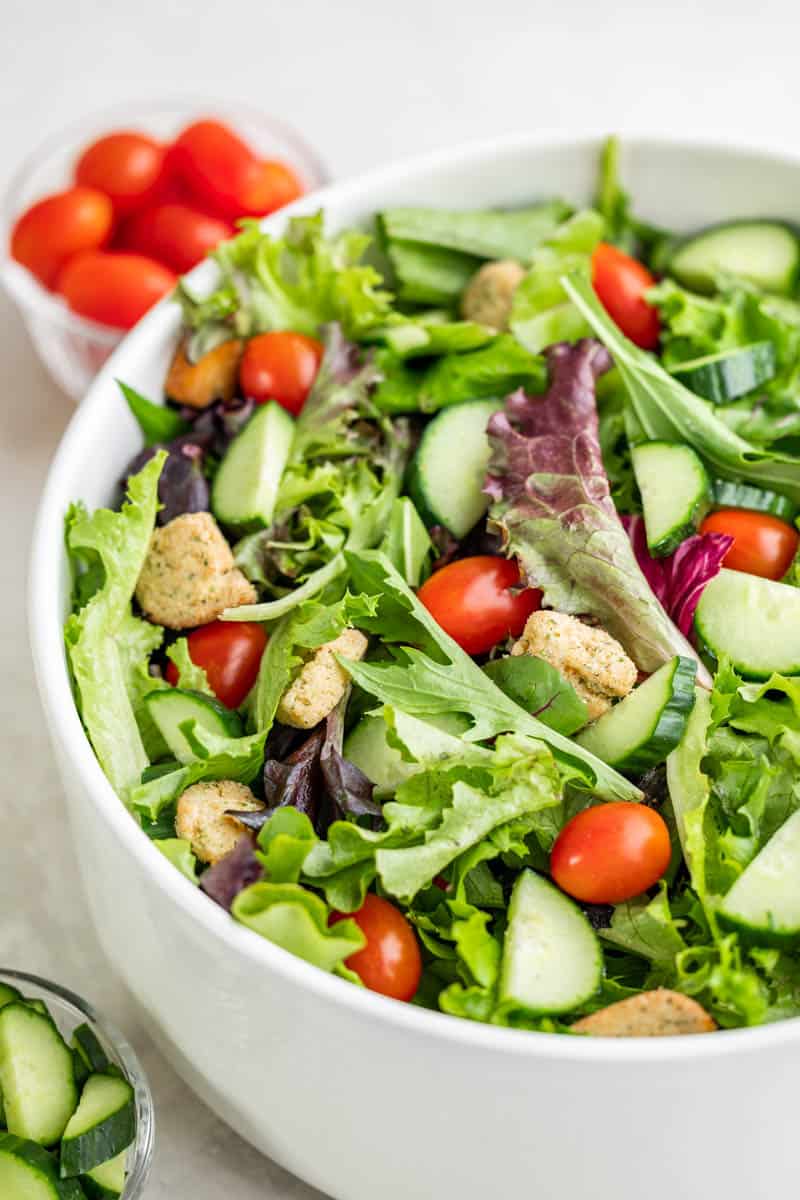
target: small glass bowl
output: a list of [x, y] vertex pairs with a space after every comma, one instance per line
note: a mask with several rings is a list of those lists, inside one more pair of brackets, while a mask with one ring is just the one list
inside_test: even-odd
[[281, 159], [294, 169], [308, 193], [329, 181], [328, 171], [315, 152], [291, 126], [249, 107], [225, 102], [187, 99], [168, 102], [111, 107], [75, 122], [52, 135], [29, 155], [14, 175], [0, 203], [0, 279], [19, 310], [40, 360], [56, 383], [76, 401], [82, 397], [96, 373], [125, 334], [72, 313], [60, 297], [44, 288], [29, 271], [9, 257], [9, 239], [15, 219], [34, 202], [71, 184], [74, 165], [81, 151], [91, 142], [114, 129], [136, 129], [166, 141], [191, 122], [211, 115], [227, 123], [263, 157]]
[[120, 1200], [138, 1200], [143, 1196], [153, 1157], [155, 1116], [152, 1095], [142, 1067], [134, 1051], [122, 1034], [84, 1000], [68, 990], [34, 975], [0, 967], [0, 981], [14, 987], [28, 999], [39, 999], [43, 1001], [65, 1040], [70, 1043], [75, 1028], [83, 1023], [88, 1023], [98, 1038], [109, 1059], [118, 1066], [134, 1089], [136, 1114], [136, 1136], [128, 1151], [126, 1185]]

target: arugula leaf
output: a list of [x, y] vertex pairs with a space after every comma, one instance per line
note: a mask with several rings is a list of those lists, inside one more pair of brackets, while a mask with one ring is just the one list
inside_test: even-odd
[[384, 236], [388, 239], [445, 247], [487, 259], [510, 258], [526, 261], [534, 247], [554, 230], [560, 222], [570, 215], [571, 209], [562, 200], [552, 200], [515, 210], [486, 209], [458, 210], [418, 207], [394, 208], [382, 211], [378, 218]]
[[406, 643], [394, 651], [392, 662], [342, 662], [356, 683], [387, 705], [422, 718], [455, 712], [465, 714], [473, 724], [463, 736], [467, 742], [480, 741], [511, 731], [546, 741], [561, 765], [605, 798], [639, 799], [638, 789], [591, 755], [539, 721], [510, 700], [442, 629], [417, 599], [385, 556], [373, 551], [347, 554], [352, 583], [360, 591], [377, 598], [377, 612], [360, 620], [360, 628], [380, 635], [385, 643]]
[[121, 390], [131, 412], [139, 425], [145, 440], [145, 446], [149, 447], [161, 443], [168, 442], [189, 430], [189, 424], [173, 409], [153, 403], [127, 384], [118, 379], [116, 381]]
[[624, 337], [597, 299], [588, 281], [576, 275], [563, 279], [566, 291], [610, 352], [627, 389], [633, 411], [648, 439], [684, 442], [694, 447], [721, 477], [748, 482], [781, 491], [800, 504], [800, 458], [762, 449], [734, 433], [716, 414], [711, 405], [691, 392], [664, 370], [657, 361]]
[[510, 699], [557, 732], [568, 735], [575, 733], [588, 723], [588, 709], [571, 684], [549, 663], [542, 659], [526, 654], [515, 656], [507, 656], [488, 662], [482, 669]]

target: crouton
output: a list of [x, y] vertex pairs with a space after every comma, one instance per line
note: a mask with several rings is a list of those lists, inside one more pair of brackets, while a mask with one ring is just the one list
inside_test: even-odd
[[514, 291], [526, 273], [524, 269], [517, 261], [503, 260], [484, 264], [471, 279], [462, 295], [461, 308], [463, 318], [483, 324], [498, 332], [508, 328]]
[[528, 654], [544, 659], [557, 669], [587, 704], [589, 720], [594, 720], [610, 709], [613, 698], [624, 697], [634, 688], [638, 675], [637, 667], [617, 641], [602, 628], [590, 626], [567, 614], [543, 610], [534, 613], [529, 617], [522, 634], [511, 650], [512, 655]]
[[573, 1031], [594, 1036], [615, 1037], [656, 1037], [698, 1034], [713, 1032], [718, 1027], [710, 1015], [692, 998], [668, 989], [656, 989], [612, 1004], [574, 1023], [571, 1027]]
[[303, 666], [299, 673], [282, 697], [277, 710], [277, 718], [282, 723], [299, 729], [310, 729], [326, 717], [336, 706], [344, 694], [348, 681], [348, 676], [335, 657], [338, 653], [345, 658], [360, 660], [366, 652], [368, 640], [362, 632], [354, 629], [346, 629], [335, 640], [320, 647]]
[[184, 791], [177, 802], [175, 826], [177, 837], [189, 840], [193, 852], [199, 860], [205, 863], [214, 864], [233, 850], [243, 831], [243, 826], [233, 817], [226, 815], [226, 810], [253, 812], [263, 810], [266, 806], [256, 798], [250, 788], [240, 783], [229, 780], [196, 783]]
[[235, 565], [231, 549], [210, 513], [200, 512], [181, 515], [155, 531], [136, 588], [136, 598], [146, 616], [156, 623], [178, 631], [214, 621], [227, 608], [255, 602], [257, 598], [255, 588]]
[[166, 395], [175, 402], [197, 409], [204, 409], [217, 400], [228, 401], [234, 396], [237, 384], [239, 363], [243, 352], [243, 342], [237, 338], [222, 343], [206, 353], [194, 364], [187, 359], [185, 342], [178, 347], [168, 373], [165, 386]]

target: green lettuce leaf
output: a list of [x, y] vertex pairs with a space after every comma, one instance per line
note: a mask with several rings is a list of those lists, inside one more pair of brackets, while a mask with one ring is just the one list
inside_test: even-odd
[[192, 883], [197, 885], [199, 881], [197, 875], [197, 860], [191, 849], [191, 843], [185, 839], [174, 837], [170, 838], [153, 838], [153, 843], [160, 852]]
[[192, 784], [208, 780], [231, 780], [249, 784], [262, 768], [266, 730], [238, 738], [215, 735], [200, 727], [193, 719], [182, 724], [180, 728], [196, 757], [191, 761], [154, 776], [149, 774], [145, 782], [138, 782], [129, 789], [130, 805], [136, 812], [151, 821], [156, 821], [164, 810], [176, 800]]
[[500, 689], [516, 703], [551, 728], [565, 735], [572, 735], [588, 723], [588, 710], [586, 704], [577, 694], [571, 684], [550, 664], [543, 659], [527, 655], [507, 656], [490, 661], [483, 669]]
[[328, 927], [329, 909], [323, 900], [296, 883], [279, 883], [264, 881], [246, 887], [234, 899], [231, 911], [235, 919], [261, 936], [306, 961], [329, 972], [341, 966], [346, 959], [366, 945], [364, 935], [353, 920], [347, 919]]
[[410, 587], [417, 589], [429, 574], [434, 549], [427, 530], [412, 501], [404, 496], [394, 501], [386, 531], [379, 548], [385, 554]]
[[215, 695], [209, 684], [205, 670], [193, 662], [190, 656], [187, 638], [181, 637], [168, 647], [166, 652], [167, 656], [177, 669], [179, 676], [179, 686], [184, 690], [189, 690], [211, 696]]
[[119, 512], [101, 509], [91, 515], [71, 513], [67, 533], [69, 552], [80, 556], [85, 564], [87, 555], [96, 555], [102, 566], [103, 582], [80, 609], [68, 618], [65, 628], [66, 647], [82, 719], [102, 768], [117, 792], [127, 802], [149, 762], [135, 717], [129, 690], [134, 667], [160, 643], [162, 631], [131, 615], [131, 602], [153, 531], [157, 507], [157, 484], [165, 456], [161, 451], [128, 484], [128, 497]]

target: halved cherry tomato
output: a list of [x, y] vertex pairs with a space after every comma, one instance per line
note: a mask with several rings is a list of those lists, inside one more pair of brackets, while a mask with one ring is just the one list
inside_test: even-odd
[[346, 965], [357, 974], [367, 988], [397, 1000], [410, 1001], [417, 991], [422, 971], [422, 962], [418, 943], [412, 927], [404, 915], [386, 899], [371, 893], [365, 897], [363, 906], [353, 914], [333, 913], [330, 918], [331, 926], [349, 916], [359, 925], [367, 940], [366, 946], [346, 959]]
[[190, 270], [221, 242], [233, 236], [235, 232], [232, 223], [199, 212], [181, 203], [166, 203], [149, 207], [134, 215], [126, 222], [115, 243], [124, 249], [155, 258], [181, 275]]
[[129, 329], [159, 300], [175, 286], [176, 276], [169, 269], [152, 259], [136, 254], [90, 251], [72, 258], [60, 272], [57, 282], [57, 291], [63, 295], [72, 309], [81, 315], [106, 325], [121, 329]]
[[514, 560], [493, 556], [473, 556], [456, 561], [438, 570], [422, 586], [416, 595], [443, 629], [470, 655], [486, 653], [501, 640], [521, 633], [530, 614], [540, 608], [541, 591], [531, 588], [512, 591], [520, 582], [519, 568]]
[[131, 131], [117, 131], [101, 137], [85, 149], [78, 160], [75, 171], [76, 181], [80, 184], [97, 188], [111, 198], [116, 215], [126, 215], [147, 202], [155, 191], [161, 175], [165, 156], [165, 148], [153, 139], [143, 134]]
[[112, 203], [106, 195], [96, 189], [80, 186], [45, 198], [36, 203], [18, 218], [11, 235], [11, 255], [32, 272], [49, 288], [54, 284], [61, 268], [70, 257], [83, 251], [96, 249], [105, 244], [111, 232], [113, 219]]
[[716, 532], [730, 535], [735, 539], [722, 562], [726, 568], [751, 574], [778, 581], [787, 573], [800, 544], [800, 537], [794, 528], [782, 520], [770, 514], [740, 509], [720, 509], [706, 517], [700, 526], [700, 533]]
[[[191, 632], [187, 638], [189, 655], [193, 663], [205, 670], [210, 687], [219, 700], [229, 708], [239, 708], [255, 682], [267, 640], [263, 627], [257, 623], [214, 621]], [[166, 679], [175, 686], [179, 686], [179, 672], [171, 660], [166, 667]]]
[[600, 243], [592, 253], [592, 279], [595, 292], [607, 311], [625, 335], [637, 345], [645, 349], [654, 349], [658, 344], [660, 329], [658, 310], [647, 303], [644, 295], [655, 283], [655, 279], [641, 263], [610, 244]]
[[556, 841], [551, 854], [550, 868], [553, 879], [564, 892], [583, 902], [608, 904], [621, 902], [645, 891], [659, 880], [666, 870], [671, 858], [671, 847], [668, 827], [658, 812], [641, 804], [612, 801], [581, 811], [564, 826]]
[[317, 373], [323, 352], [323, 344], [310, 337], [294, 332], [269, 332], [253, 337], [247, 344], [240, 364], [239, 379], [243, 394], [259, 403], [273, 399], [295, 416], [300, 412], [310, 391]]

